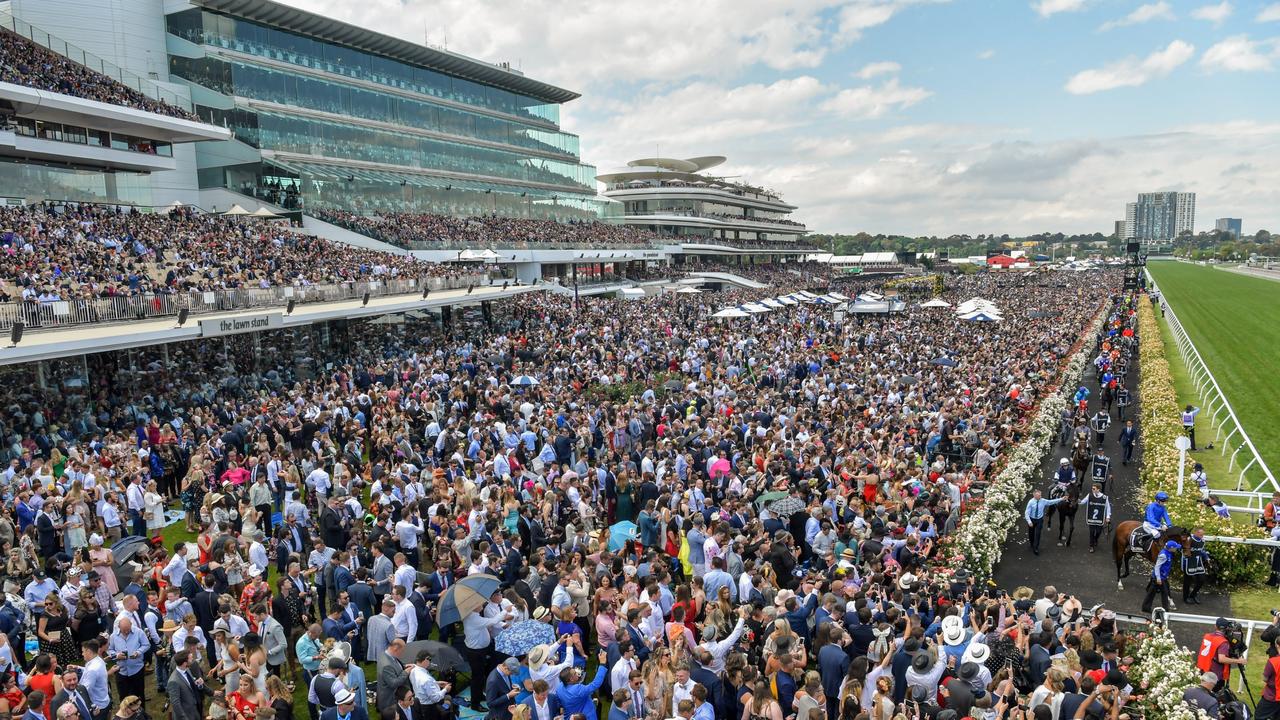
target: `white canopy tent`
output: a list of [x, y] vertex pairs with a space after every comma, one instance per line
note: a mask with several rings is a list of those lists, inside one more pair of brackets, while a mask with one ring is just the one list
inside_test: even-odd
[[712, 318], [724, 319], [727, 318], [741, 318], [748, 317], [750, 314], [735, 307], [728, 307], [730, 308], [725, 308], [711, 315]]
[[231, 208], [223, 213], [223, 215], [234, 216], [246, 216], [251, 214], [250, 212], [238, 204], [234, 204]]
[[835, 292], [830, 292], [825, 296], [830, 297], [842, 302], [846, 302], [850, 301], [850, 298], [839, 293]]
[[799, 301], [789, 295], [781, 296], [774, 299], [777, 302], [785, 306], [791, 306], [799, 304]]
[[691, 286], [685, 286], [680, 289], [675, 291], [677, 295], [678, 294], [699, 294], [703, 291], [695, 287]]
[[980, 310], [976, 310], [969, 313], [960, 315], [959, 319], [967, 321], [986, 322], [998, 322], [1004, 320], [1001, 315], [991, 312]]
[[770, 299], [764, 299], [759, 301], [759, 304], [772, 309], [780, 309], [786, 306], [781, 303], [777, 302], [776, 300]]
[[745, 303], [739, 306], [740, 309], [750, 313], [763, 313], [770, 312], [772, 308], [756, 303]]
[[925, 308], [950, 308], [951, 304], [939, 298], [936, 298], [920, 304], [920, 307]]

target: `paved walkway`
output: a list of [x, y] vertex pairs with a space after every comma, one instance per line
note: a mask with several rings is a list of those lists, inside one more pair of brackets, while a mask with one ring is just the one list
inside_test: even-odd
[[1238, 274], [1261, 278], [1270, 280], [1280, 282], [1280, 271], [1274, 270], [1268, 270], [1260, 268], [1253, 268], [1245, 266], [1237, 266], [1231, 267], [1217, 266], [1218, 269]]
[[[1099, 602], [1116, 612], [1140, 614], [1150, 568], [1149, 564], [1136, 558], [1130, 563], [1131, 573], [1124, 581], [1124, 590], [1117, 590], [1112, 548], [1113, 533], [1104, 532], [1095, 554], [1088, 553], [1088, 531], [1082, 504], [1076, 515], [1075, 531], [1070, 546], [1057, 546], [1058, 528], [1056, 521], [1052, 530], [1045, 529], [1038, 558], [1032, 554], [1027, 540], [1025, 523], [1019, 522], [1010, 534], [1001, 563], [996, 568], [995, 579], [1002, 589], [1011, 590], [1019, 585], [1031, 586], [1038, 594], [1045, 584], [1054, 584], [1059, 591], [1078, 596], [1086, 609]], [[1123, 423], [1113, 405], [1111, 426], [1107, 432], [1104, 447], [1112, 462], [1114, 477], [1107, 491], [1112, 503], [1113, 526], [1122, 521], [1141, 518], [1141, 509], [1136, 505], [1135, 494], [1138, 487], [1138, 465], [1142, 457], [1142, 422], [1138, 419], [1139, 443], [1134, 455], [1135, 461], [1126, 466], [1119, 464], [1123, 454], [1118, 441], [1119, 430]], [[1178, 611], [1211, 616], [1230, 615], [1230, 598], [1207, 586], [1201, 591], [1199, 605], [1182, 606], [1179, 583], [1171, 587], [1171, 598]], [[1052, 475], [1068, 448], [1055, 447], [1042, 467], [1039, 486], [1047, 497]], [[1141, 398], [1137, 396], [1138, 371], [1136, 359], [1131, 363], [1126, 383], [1134, 396], [1134, 402], [1127, 410], [1126, 417], [1140, 418]], [[1084, 382], [1091, 392], [1089, 411], [1091, 416], [1103, 407], [1092, 366], [1086, 368]], [[1181, 642], [1195, 645], [1205, 630], [1197, 626], [1176, 623], [1175, 631]], [[1148, 338], [1148, 342], [1160, 342], [1159, 338]]]

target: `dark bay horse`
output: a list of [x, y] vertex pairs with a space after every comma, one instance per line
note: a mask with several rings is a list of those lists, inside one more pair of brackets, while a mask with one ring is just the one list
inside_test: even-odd
[[1079, 506], [1080, 496], [1080, 483], [1078, 481], [1065, 486], [1065, 490], [1059, 489], [1064, 486], [1055, 486], [1050, 493], [1050, 498], [1063, 497], [1064, 499], [1051, 509], [1051, 514], [1056, 514], [1058, 518], [1059, 530], [1057, 545], [1062, 546], [1069, 546], [1074, 532], [1074, 519]]
[[1072, 446], [1071, 457], [1071, 463], [1076, 472], [1078, 482], [1083, 482], [1087, 475], [1091, 461], [1092, 454], [1089, 445], [1089, 437], [1088, 433], [1078, 433]]
[[1116, 565], [1118, 589], [1123, 589], [1122, 579], [1130, 574], [1129, 562], [1131, 557], [1140, 555], [1153, 564], [1159, 552], [1170, 539], [1176, 541], [1185, 548], [1190, 534], [1185, 528], [1173, 526], [1165, 530], [1157, 540], [1151, 543], [1150, 549], [1144, 553], [1130, 546], [1130, 539], [1134, 530], [1142, 525], [1142, 521], [1131, 520], [1121, 522], [1116, 526], [1113, 538], [1113, 557]]

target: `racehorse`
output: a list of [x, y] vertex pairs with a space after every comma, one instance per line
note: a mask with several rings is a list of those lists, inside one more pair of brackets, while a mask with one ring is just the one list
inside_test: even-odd
[[1077, 434], [1072, 448], [1071, 459], [1072, 466], [1075, 469], [1078, 482], [1083, 482], [1090, 465], [1091, 455], [1089, 447], [1089, 436], [1087, 432]]
[[1188, 531], [1184, 527], [1172, 526], [1164, 531], [1145, 553], [1130, 546], [1130, 541], [1134, 530], [1142, 526], [1142, 521], [1131, 520], [1121, 522], [1116, 526], [1113, 538], [1113, 555], [1117, 572], [1117, 588], [1123, 590], [1122, 579], [1130, 574], [1129, 561], [1131, 557], [1139, 555], [1143, 557], [1149, 562], [1154, 563], [1159, 552], [1169, 540], [1175, 540], [1185, 548], [1189, 537]]
[[1074, 519], [1079, 506], [1079, 494], [1080, 486], [1079, 481], [1066, 486], [1066, 490], [1060, 490], [1061, 486], [1057, 486], [1050, 492], [1050, 498], [1063, 497], [1065, 498], [1051, 510], [1058, 515], [1059, 525], [1058, 546], [1069, 546], [1074, 532]]

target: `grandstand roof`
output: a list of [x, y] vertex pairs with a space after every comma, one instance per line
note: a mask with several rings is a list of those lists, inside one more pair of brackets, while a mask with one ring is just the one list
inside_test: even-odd
[[437, 48], [433, 48], [400, 39], [269, 0], [190, 0], [194, 5], [233, 16], [424, 67], [525, 95], [551, 103], [563, 103], [580, 97], [579, 93], [531, 79], [516, 71]]

